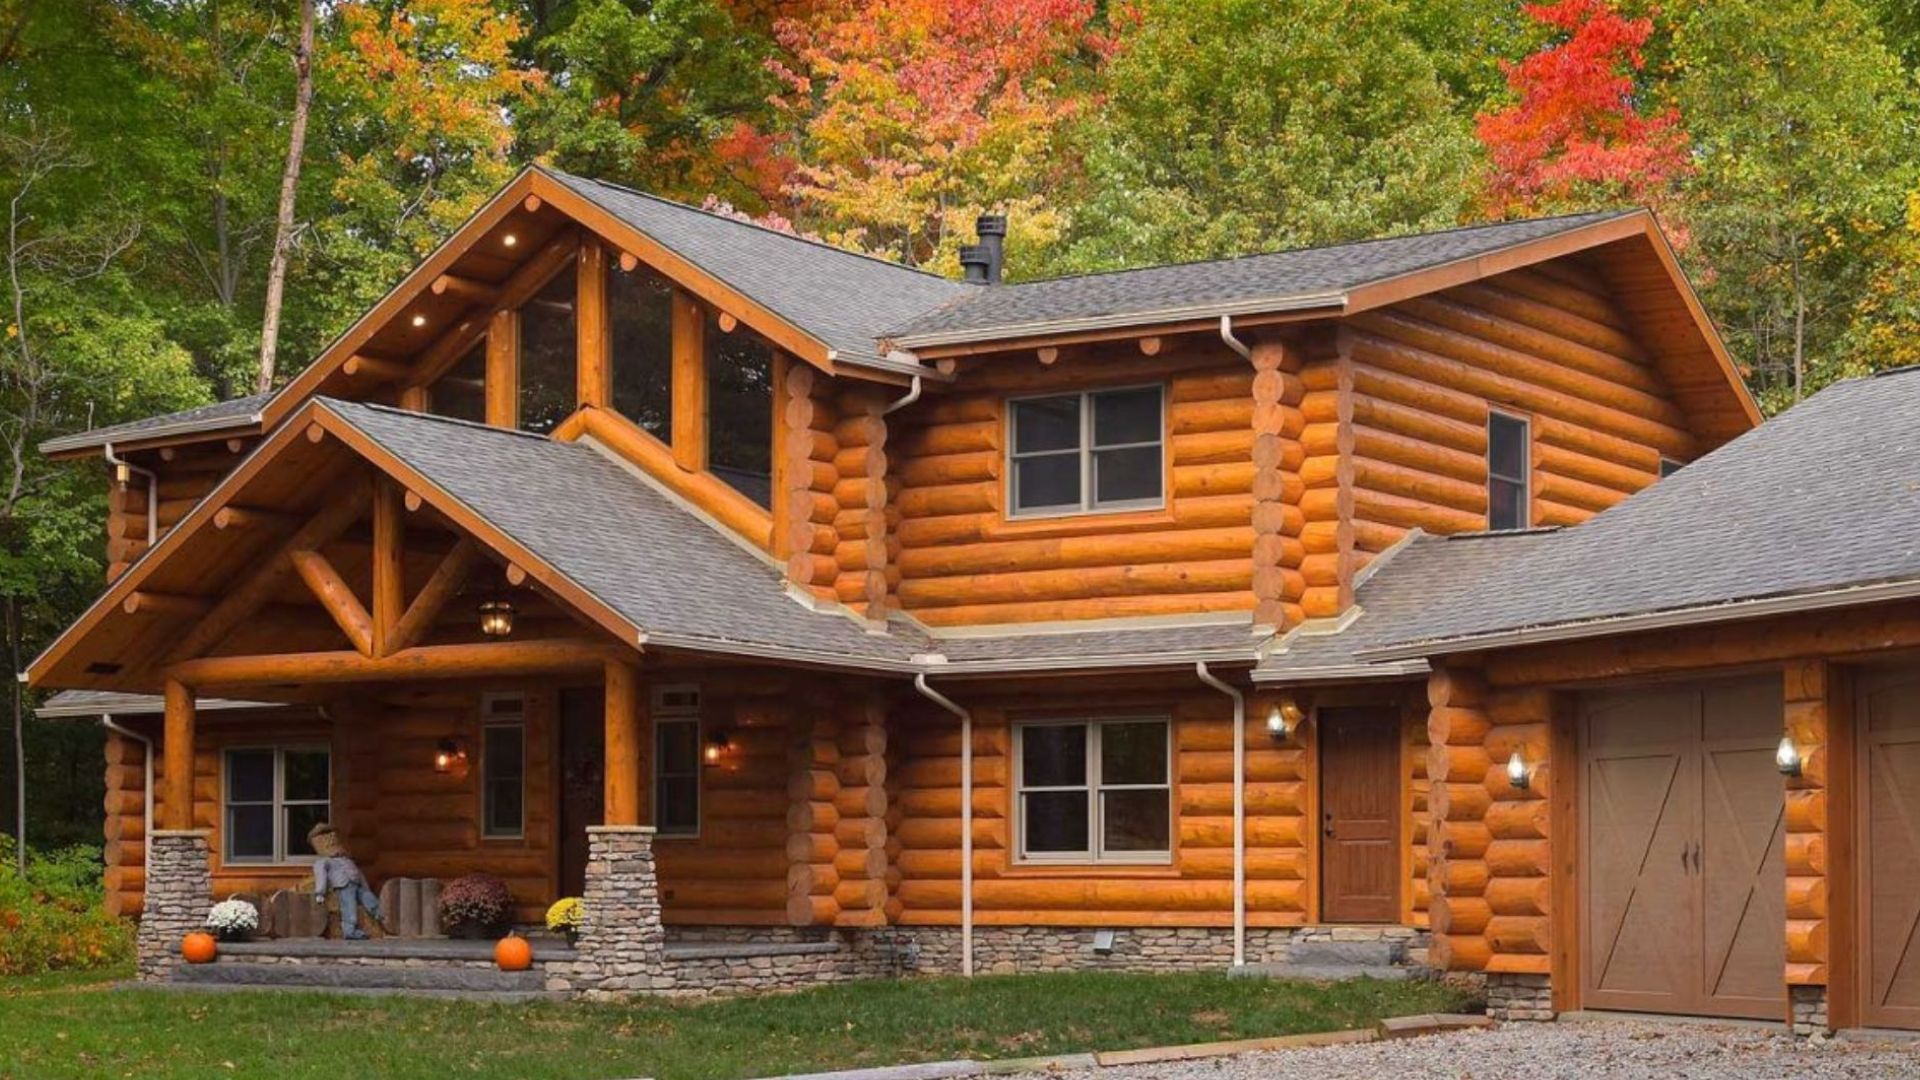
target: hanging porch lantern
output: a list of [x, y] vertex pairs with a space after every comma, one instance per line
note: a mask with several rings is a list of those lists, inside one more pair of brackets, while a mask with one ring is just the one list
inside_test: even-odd
[[515, 610], [511, 601], [501, 598], [495, 598], [484, 602], [479, 606], [480, 628], [484, 635], [491, 638], [503, 638], [509, 636], [513, 630]]

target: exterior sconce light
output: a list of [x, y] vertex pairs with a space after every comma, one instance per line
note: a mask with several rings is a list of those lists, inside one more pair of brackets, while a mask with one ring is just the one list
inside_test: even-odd
[[719, 764], [723, 755], [730, 749], [731, 744], [728, 735], [723, 732], [715, 732], [708, 737], [703, 748], [703, 761], [708, 766], [715, 766]]
[[517, 238], [515, 234], [509, 233], [502, 236], [502, 246], [510, 248], [515, 246], [517, 242]]
[[1280, 699], [1269, 711], [1266, 722], [1267, 731], [1272, 740], [1277, 743], [1286, 741], [1297, 728], [1304, 717], [1304, 711], [1293, 698], [1289, 696]]
[[512, 603], [505, 599], [497, 598], [483, 602], [479, 607], [480, 629], [484, 635], [491, 638], [503, 638], [509, 636], [513, 630], [515, 610]]
[[437, 774], [464, 774], [467, 762], [466, 750], [455, 739], [443, 738], [437, 742], [434, 758], [434, 769]]
[[1526, 761], [1521, 751], [1517, 748], [1511, 756], [1506, 767], [1507, 779], [1513, 788], [1524, 791], [1531, 788], [1532, 767]]
[[1779, 772], [1784, 776], [1790, 778], [1799, 778], [1803, 771], [1803, 758], [1790, 733], [1783, 736], [1776, 750], [1775, 761]]

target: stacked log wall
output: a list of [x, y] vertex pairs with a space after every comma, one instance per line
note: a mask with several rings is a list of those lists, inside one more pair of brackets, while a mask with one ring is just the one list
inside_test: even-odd
[[[1144, 357], [1129, 343], [1051, 365], [1009, 356], [966, 370], [951, 392], [935, 393], [891, 418], [890, 513], [898, 552], [887, 578], [900, 606], [929, 624], [938, 626], [1251, 610], [1253, 606], [1254, 399], [1252, 367], [1217, 343], [1170, 344], [1160, 355]], [[1165, 508], [1151, 511], [1008, 520], [1005, 400], [1008, 396], [1154, 383], [1165, 385], [1168, 421]]]
[[806, 364], [782, 359], [777, 395], [778, 481], [781, 489], [777, 523], [776, 553], [785, 557], [788, 581], [822, 600], [834, 600], [842, 570], [837, 556], [843, 539], [838, 529], [843, 509], [837, 494], [842, 479], [836, 464], [841, 448], [836, 431], [840, 424], [835, 399], [839, 389]]
[[[974, 714], [974, 910], [980, 925], [1227, 926], [1232, 922], [1233, 811], [1231, 707], [1223, 696], [1205, 689], [1174, 694], [1139, 688], [1124, 698], [1033, 688], [1024, 693], [970, 693], [967, 701]], [[1012, 775], [1013, 724], [1030, 712], [1093, 717], [1167, 715], [1173, 721], [1173, 858], [1166, 865], [1072, 866], [1021, 865], [1015, 857]], [[961, 746], [958, 724], [936, 721], [906, 725], [895, 740], [898, 792], [896, 919], [903, 925], [950, 925], [960, 922]], [[1249, 707], [1246, 812], [1248, 922], [1252, 927], [1300, 925], [1308, 919], [1313, 836], [1307, 818], [1312, 778], [1307, 750], [1297, 742], [1275, 747], [1258, 718], [1269, 703], [1257, 695]]]
[[108, 491], [106, 529], [107, 581], [116, 580], [149, 546], [181, 520], [241, 459], [252, 440], [218, 440], [207, 443], [191, 445], [138, 455], [135, 464], [158, 475], [158, 493], [154, 508], [158, 535], [150, 538], [148, 521], [150, 478], [140, 473], [132, 473], [124, 489], [113, 480], [114, 466], [105, 466]]
[[1803, 756], [1802, 774], [1788, 779], [1784, 817], [1786, 877], [1785, 980], [1791, 986], [1824, 986], [1829, 983], [1831, 925], [1829, 872], [1833, 865], [1829, 832], [1829, 788], [1833, 718], [1830, 712], [1829, 667], [1824, 660], [1802, 660], [1786, 664], [1784, 676], [1785, 727]]
[[[709, 735], [724, 733], [727, 743], [719, 761], [702, 767], [700, 829], [695, 837], [658, 836], [654, 845], [665, 922], [685, 924], [774, 925], [785, 922], [787, 869], [787, 769], [794, 710], [783, 681], [747, 683], [734, 675], [735, 688], [724, 687], [720, 679], [700, 678]], [[645, 819], [653, 820], [649, 798]], [[646, 745], [653, 746], [650, 726]]]
[[1303, 539], [1305, 520], [1302, 512], [1305, 416], [1301, 408], [1307, 389], [1300, 375], [1306, 360], [1300, 347], [1278, 340], [1263, 340], [1251, 347], [1254, 440], [1251, 452], [1255, 466], [1252, 519], [1254, 531], [1253, 559], [1254, 619], [1257, 624], [1283, 630], [1300, 624], [1305, 617], [1306, 580], [1303, 571], [1306, 554]]
[[1409, 699], [1405, 709], [1405, 729], [1403, 833], [1407, 838], [1405, 851], [1407, 880], [1402, 921], [1408, 926], [1429, 927], [1430, 894], [1428, 877], [1431, 851], [1431, 815], [1427, 718], [1424, 699]]

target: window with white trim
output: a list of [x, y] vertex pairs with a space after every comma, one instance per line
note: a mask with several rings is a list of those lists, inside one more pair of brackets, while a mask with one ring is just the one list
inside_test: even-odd
[[668, 686], [655, 688], [653, 715], [655, 742], [653, 790], [654, 804], [654, 825], [659, 836], [698, 836], [700, 826], [700, 791], [702, 760], [700, 691], [697, 687]]
[[1010, 400], [1010, 516], [1036, 516], [1161, 507], [1164, 502], [1164, 389], [1157, 385]]
[[1164, 718], [1127, 718], [1123, 719], [1032, 722], [1014, 726], [1018, 858], [1031, 862], [1164, 863], [1170, 859], [1172, 830], [1171, 757], [1171, 723]]
[[482, 705], [482, 834], [489, 839], [511, 839], [523, 836], [525, 820], [525, 701], [522, 695], [515, 693], [483, 694]]
[[297, 747], [261, 747], [228, 749], [223, 756], [223, 858], [225, 862], [270, 864], [310, 861], [315, 857], [306, 837], [313, 826], [330, 819], [330, 752], [324, 747]]
[[1530, 460], [1530, 425], [1527, 419], [1498, 412], [1489, 412], [1487, 426], [1487, 447], [1488, 529], [1494, 531], [1520, 530], [1530, 527], [1529, 484]]

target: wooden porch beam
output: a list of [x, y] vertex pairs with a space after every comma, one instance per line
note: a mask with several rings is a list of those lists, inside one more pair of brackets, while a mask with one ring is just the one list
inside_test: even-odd
[[478, 553], [477, 546], [468, 538], [462, 537], [443, 558], [412, 603], [408, 605], [386, 638], [384, 656], [413, 647], [438, 618], [444, 608], [465, 582], [468, 572]]
[[336, 538], [357, 520], [365, 509], [371, 493], [366, 485], [354, 484], [345, 498], [322, 509], [262, 561], [252, 575], [231, 591], [187, 634], [167, 657], [170, 662], [200, 655], [216, 645], [271, 596], [291, 569], [290, 555], [292, 551], [316, 548]]
[[698, 473], [706, 469], [708, 461], [708, 408], [705, 363], [705, 311], [696, 298], [677, 288], [671, 296], [671, 372], [672, 422], [671, 447], [674, 460], [682, 470]]
[[604, 802], [603, 825], [632, 826], [640, 824], [641, 740], [640, 680], [638, 668], [627, 658], [604, 664]]
[[405, 557], [404, 514], [400, 487], [383, 475], [375, 480], [372, 510], [373, 544], [371, 556], [371, 580], [372, 654], [384, 656], [394, 651], [390, 642], [405, 608]]
[[350, 651], [293, 653], [269, 655], [204, 657], [180, 662], [168, 669], [169, 678], [200, 687], [240, 686], [280, 683], [329, 683], [524, 676], [599, 670], [610, 662], [632, 662], [634, 649], [585, 639], [549, 639], [412, 647], [385, 657], [369, 657]]
[[325, 610], [362, 655], [371, 656], [374, 652], [372, 619], [351, 588], [325, 556], [316, 550], [304, 549], [290, 552], [289, 558], [295, 570]]
[[576, 323], [577, 349], [577, 399], [580, 404], [610, 408], [612, 391], [611, 374], [611, 337], [608, 304], [608, 250], [598, 242], [584, 242], [578, 248]]
[[184, 830], [193, 828], [193, 803], [196, 712], [194, 694], [190, 687], [177, 680], [169, 680], [164, 684], [163, 787], [161, 826], [168, 829]]

